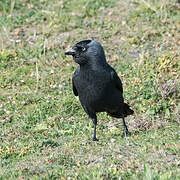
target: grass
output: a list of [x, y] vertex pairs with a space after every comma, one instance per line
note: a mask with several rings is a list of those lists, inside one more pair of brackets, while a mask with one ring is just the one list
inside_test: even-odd
[[[172, 0], [127, 1], [109, 0], [97, 1], [93, 0], [63, 1], [53, 0], [49, 1], [21, 0], [1, 0], [0, 5], [0, 141], [0, 179], [139, 179], [156, 180], [180, 179], [180, 106], [179, 102], [180, 86], [179, 78], [180, 74], [179, 52], [180, 40], [179, 4]], [[121, 138], [123, 128], [121, 120], [112, 118], [103, 113], [98, 114], [98, 124], [97, 135], [100, 141], [95, 143], [91, 141], [93, 131], [91, 122], [83, 111], [78, 99], [72, 93], [71, 77], [77, 66], [70, 57], [64, 57], [64, 51], [77, 42], [84, 39], [95, 39], [103, 44], [109, 62], [117, 71], [123, 82], [125, 99], [135, 111], [135, 115], [128, 117], [127, 122], [133, 136], [126, 138]]]

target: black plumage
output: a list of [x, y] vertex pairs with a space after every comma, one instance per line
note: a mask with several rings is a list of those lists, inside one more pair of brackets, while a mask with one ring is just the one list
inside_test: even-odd
[[97, 140], [96, 135], [96, 130], [97, 120], [96, 113], [101, 112], [105, 112], [109, 115], [116, 118], [122, 118], [123, 120], [124, 130], [123, 135], [130, 135], [130, 132], [129, 132], [125, 122], [125, 117], [134, 113], [130, 108], [128, 104], [124, 103], [122, 82], [113, 68], [107, 63], [105, 55], [103, 48], [100, 43], [94, 40], [85, 40], [76, 44], [69, 50], [64, 53], [67, 55], [72, 55], [75, 62], [80, 64], [74, 73], [72, 80], [73, 90], [75, 96], [79, 96], [79, 99], [83, 108], [90, 118], [93, 120], [94, 130], [93, 140], [95, 141]]

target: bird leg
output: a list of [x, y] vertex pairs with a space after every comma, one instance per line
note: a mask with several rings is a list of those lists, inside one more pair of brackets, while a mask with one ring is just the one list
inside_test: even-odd
[[98, 139], [96, 137], [96, 128], [97, 122], [97, 118], [96, 114], [89, 111], [88, 110], [85, 106], [83, 106], [84, 110], [85, 110], [89, 117], [90, 118], [92, 119], [93, 123], [94, 131], [92, 140], [94, 141], [98, 141]]
[[122, 136], [123, 137], [130, 136], [131, 134], [128, 130], [125, 120], [124, 116], [122, 117], [123, 121], [123, 125], [124, 129]]
[[99, 141], [98, 140], [96, 137], [96, 128], [97, 122], [97, 118], [96, 118], [91, 119], [93, 120], [93, 124], [94, 130], [93, 139], [91, 140], [95, 141]]

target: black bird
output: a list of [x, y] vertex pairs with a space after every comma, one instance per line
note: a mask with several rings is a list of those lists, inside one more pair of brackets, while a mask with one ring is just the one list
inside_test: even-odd
[[127, 136], [131, 134], [129, 132], [125, 122], [125, 117], [134, 113], [126, 103], [124, 103], [122, 82], [113, 68], [107, 63], [105, 55], [104, 50], [100, 43], [94, 40], [84, 40], [76, 44], [69, 50], [65, 52], [65, 55], [72, 55], [75, 62], [79, 65], [73, 75], [72, 81], [73, 91], [75, 96], [79, 96], [79, 99], [83, 108], [88, 115], [93, 121], [94, 129], [93, 141], [97, 141], [96, 135], [96, 131], [97, 119], [96, 113], [101, 112], [105, 112], [109, 115], [116, 118], [123, 118], [123, 123], [124, 129], [123, 136], [125, 135]]

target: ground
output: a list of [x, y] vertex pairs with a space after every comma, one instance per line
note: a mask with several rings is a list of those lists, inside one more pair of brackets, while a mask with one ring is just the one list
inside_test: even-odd
[[[39, 1], [33, 0], [1, 0], [0, 5], [0, 179], [115, 179], [180, 179], [180, 131], [179, 127], [180, 121], [180, 60], [180, 20], [180, 4], [173, 0], [126, 0], [74, 0], [70, 1], [64, 0]], [[97, 132], [98, 142], [92, 142], [93, 127], [91, 122], [83, 110], [78, 99], [73, 95], [71, 77], [77, 66], [70, 57], [65, 57], [64, 52], [76, 42], [86, 39], [95, 39], [103, 44], [108, 62], [116, 69], [123, 82], [125, 100], [136, 113], [126, 118], [129, 129], [132, 133], [131, 137], [121, 138], [123, 129], [122, 120], [113, 118], [104, 113], [98, 114], [98, 123]]]

